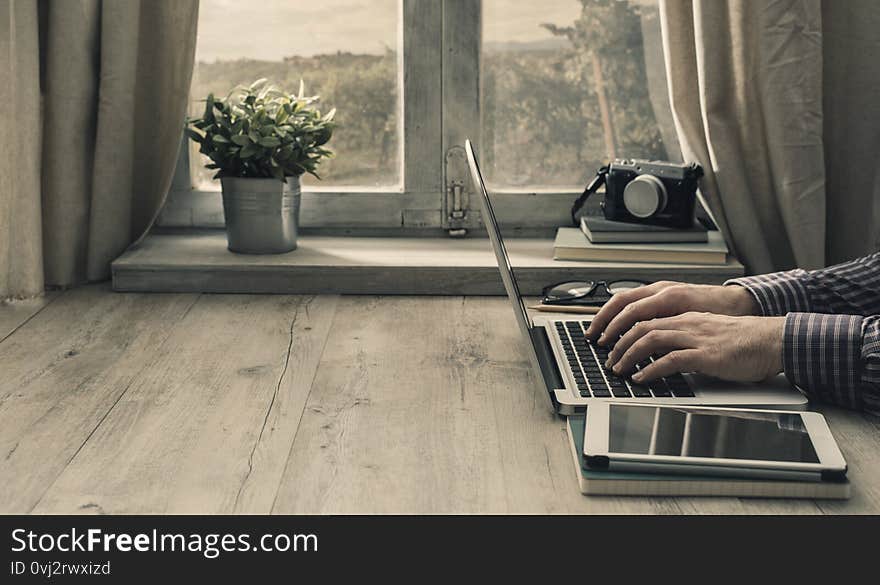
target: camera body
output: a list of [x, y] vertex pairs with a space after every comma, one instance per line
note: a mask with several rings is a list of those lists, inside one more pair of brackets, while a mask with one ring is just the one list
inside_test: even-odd
[[606, 191], [604, 200], [601, 205], [606, 219], [613, 221], [640, 223], [686, 229], [693, 226], [696, 197], [699, 179], [703, 176], [703, 169], [698, 163], [679, 164], [661, 161], [651, 161], [635, 159], [623, 159], [610, 163], [605, 181]]

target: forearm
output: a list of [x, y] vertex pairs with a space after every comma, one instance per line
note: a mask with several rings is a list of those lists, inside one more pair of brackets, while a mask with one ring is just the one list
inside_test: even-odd
[[785, 374], [791, 382], [817, 400], [866, 411], [880, 415], [880, 316], [834, 315], [812, 313], [792, 312], [786, 316], [783, 343], [783, 365]]

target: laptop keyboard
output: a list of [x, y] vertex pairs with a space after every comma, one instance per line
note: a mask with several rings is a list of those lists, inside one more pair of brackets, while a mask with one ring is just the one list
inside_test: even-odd
[[[610, 350], [592, 343], [584, 334], [589, 322], [566, 321], [555, 323], [556, 330], [561, 340], [567, 361], [581, 397], [614, 398], [670, 398], [695, 397], [681, 373], [652, 381], [646, 384], [637, 384], [627, 377], [618, 376], [604, 366]], [[648, 365], [653, 357], [635, 366], [640, 369]]]

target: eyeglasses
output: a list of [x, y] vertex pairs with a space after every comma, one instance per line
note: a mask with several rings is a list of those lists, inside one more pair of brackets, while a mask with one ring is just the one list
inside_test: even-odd
[[600, 281], [568, 281], [545, 287], [542, 291], [542, 303], [549, 305], [567, 305], [600, 306], [610, 299], [616, 293], [641, 287], [650, 283], [637, 280], [617, 280], [612, 282]]

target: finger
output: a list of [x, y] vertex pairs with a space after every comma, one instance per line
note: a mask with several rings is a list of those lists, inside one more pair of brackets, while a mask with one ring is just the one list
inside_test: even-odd
[[619, 375], [627, 374], [635, 370], [636, 365], [654, 355], [661, 353], [666, 353], [684, 349], [691, 349], [696, 347], [696, 339], [689, 332], [674, 330], [658, 330], [651, 330], [632, 344], [622, 355], [618, 361], [614, 364], [613, 371]]
[[610, 366], [616, 363], [627, 349], [635, 343], [640, 338], [654, 330], [687, 330], [689, 322], [684, 315], [674, 315], [676, 316], [659, 318], [641, 321], [635, 324], [621, 337], [615, 342], [611, 351], [610, 350], [608, 361]]
[[681, 372], [700, 371], [702, 368], [704, 360], [704, 355], [699, 349], [684, 349], [671, 352], [656, 360], [639, 372], [633, 376], [633, 380], [640, 383]]
[[602, 337], [599, 342], [606, 345], [615, 343], [620, 335], [628, 330], [637, 322], [675, 315], [681, 313], [685, 309], [686, 301], [684, 297], [687, 293], [685, 287], [675, 287], [631, 303], [619, 312], [606, 326]]
[[674, 283], [664, 281], [626, 291], [613, 295], [593, 318], [590, 325], [585, 333], [590, 339], [594, 339], [602, 333], [610, 321], [625, 307], [629, 304], [650, 296], [655, 294], [664, 288], [670, 286]]

